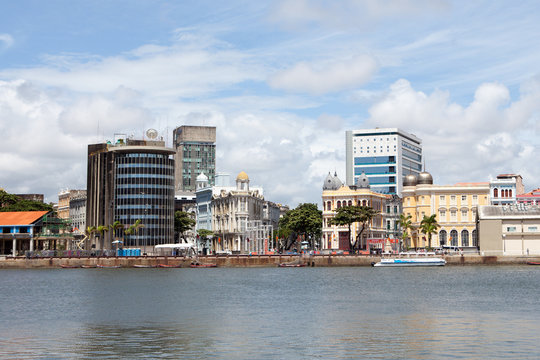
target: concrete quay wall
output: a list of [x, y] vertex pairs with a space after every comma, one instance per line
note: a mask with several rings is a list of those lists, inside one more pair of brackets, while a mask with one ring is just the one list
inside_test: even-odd
[[[287, 255], [256, 255], [252, 256], [240, 255], [232, 255], [228, 256], [200, 256], [198, 262], [215, 264], [219, 267], [275, 267], [281, 263], [288, 263], [299, 262], [304, 263], [308, 266], [323, 267], [370, 266], [372, 262], [377, 262], [381, 258], [377, 256], [331, 255], [301, 256]], [[74, 258], [47, 258], [29, 259], [21, 257], [0, 257], [0, 269], [60, 268], [64, 266], [71, 266], [75, 267], [100, 265], [109, 266], [119, 266], [127, 268], [139, 265], [156, 266], [160, 264], [182, 267], [188, 267], [194, 259], [181, 257], [147, 256], [149, 257], [106, 257]], [[540, 262], [540, 256], [507, 256], [453, 255], [451, 256], [444, 256], [449, 266], [477, 265], [524, 265], [529, 261]]]

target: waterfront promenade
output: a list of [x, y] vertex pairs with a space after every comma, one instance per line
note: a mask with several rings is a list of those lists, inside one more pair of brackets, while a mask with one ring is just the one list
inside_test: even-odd
[[[194, 260], [193, 258], [178, 256], [142, 256], [136, 257], [53, 257], [28, 259], [24, 257], [0, 257], [0, 269], [59, 268], [63, 266], [71, 266], [75, 267], [100, 265], [107, 266], [117, 266], [128, 268], [136, 265], [153, 266], [164, 265], [182, 267], [189, 267]], [[372, 262], [380, 261], [381, 256], [345, 255], [315, 255], [309, 256], [287, 255], [230, 255], [228, 256], [199, 256], [198, 261], [204, 264], [215, 264], [219, 267], [275, 267], [279, 264], [299, 261], [311, 267], [322, 267], [371, 266]], [[447, 262], [447, 266], [478, 265], [524, 265], [528, 262], [540, 262], [540, 256], [485, 256], [468, 254], [466, 255], [450, 255], [442, 256]]]

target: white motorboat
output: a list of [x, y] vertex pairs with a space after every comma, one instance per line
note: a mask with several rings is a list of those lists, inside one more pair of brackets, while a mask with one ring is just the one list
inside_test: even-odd
[[443, 266], [447, 263], [444, 259], [436, 257], [420, 257], [416, 258], [389, 258], [381, 259], [381, 261], [376, 263], [372, 263], [372, 266], [377, 267], [395, 267], [402, 266], [400, 267], [407, 266]]

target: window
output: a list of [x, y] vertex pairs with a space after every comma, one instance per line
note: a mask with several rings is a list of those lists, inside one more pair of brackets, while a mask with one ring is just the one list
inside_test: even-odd
[[477, 205], [478, 201], [478, 197], [477, 195], [473, 195], [472, 199], [472, 203], [473, 205]]
[[496, 199], [498, 196], [498, 190], [496, 187], [493, 191], [493, 195]]
[[462, 246], [469, 246], [469, 232], [467, 230], [463, 230], [461, 233]]
[[466, 195], [462, 195], [461, 197], [461, 201], [463, 202], [467, 201], [467, 196]]
[[469, 220], [467, 219], [468, 217], [468, 211], [466, 210], [462, 210], [461, 213], [462, 221]]
[[514, 226], [507, 226], [506, 231], [509, 232], [516, 232], [516, 227]]
[[440, 202], [444, 202], [445, 200], [445, 195], [440, 195]]
[[446, 211], [444, 210], [440, 210], [439, 213], [439, 221], [446, 221]]
[[538, 230], [537, 231], [537, 226], [529, 226], [528, 229], [529, 232], [537, 232]]
[[447, 234], [446, 230], [441, 230], [439, 233], [439, 242], [440, 246], [442, 246], [446, 245], [447, 239]]
[[455, 204], [456, 202], [456, 196], [454, 195], [452, 195], [450, 199], [451, 201], [451, 203]]
[[457, 221], [457, 211], [453, 210], [450, 211], [451, 217], [451, 221]]
[[451, 246], [458, 246], [458, 234], [457, 230], [452, 230], [450, 233], [450, 238]]
[[478, 247], [478, 243], [477, 232], [478, 231], [474, 230], [472, 232], [472, 246]]

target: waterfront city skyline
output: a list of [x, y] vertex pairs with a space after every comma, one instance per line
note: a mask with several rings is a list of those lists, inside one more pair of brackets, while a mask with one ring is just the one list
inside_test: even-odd
[[330, 170], [345, 180], [345, 131], [378, 127], [400, 128], [421, 138], [425, 164], [437, 184], [488, 180], [501, 173], [521, 173], [527, 191], [539, 187], [540, 169], [533, 165], [540, 154], [540, 87], [539, 58], [540, 12], [537, 2], [525, 1], [512, 5], [503, 2], [427, 1], [375, 1], [343, 1], [328, 3], [318, 1], [234, 2], [219, 4], [209, 1], [75, 3], [61, 0], [52, 2], [3, 2], [0, 14], [0, 126], [4, 138], [0, 145], [0, 187], [11, 193], [44, 193], [46, 202], [55, 202], [60, 188], [86, 188], [86, 145], [113, 139], [115, 133], [133, 134], [140, 139], [148, 128], [155, 128], [170, 147], [174, 128], [183, 125], [217, 126], [216, 170], [234, 176], [243, 170], [263, 188], [268, 198], [294, 207], [301, 202], [320, 202], [322, 182]]

